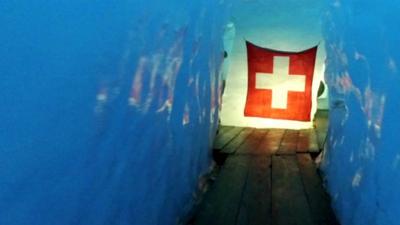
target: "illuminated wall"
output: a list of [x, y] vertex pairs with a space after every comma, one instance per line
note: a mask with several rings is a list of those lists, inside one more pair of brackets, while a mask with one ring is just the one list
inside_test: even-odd
[[371, 0], [361, 0], [345, 1], [333, 0], [327, 2], [327, 8], [323, 25], [328, 58], [326, 76], [330, 89], [331, 98], [330, 105], [330, 136], [328, 140], [328, 151], [325, 157], [324, 167], [329, 191], [333, 198], [333, 204], [342, 225], [392, 225], [399, 224], [400, 201], [400, 152], [398, 147], [400, 143], [399, 134], [400, 128], [399, 117], [400, 75], [399, 70], [400, 56], [399, 49], [400, 31], [398, 26], [400, 5], [397, 1], [383, 1], [379, 3]]
[[252, 117], [244, 117], [244, 110], [247, 93], [247, 61], [246, 46], [245, 39], [259, 46], [286, 51], [300, 51], [308, 49], [321, 43], [319, 47], [315, 72], [315, 79], [313, 84], [314, 96], [313, 112], [317, 106], [316, 101], [316, 95], [320, 80], [323, 79], [323, 66], [325, 58], [325, 54], [321, 29], [321, 16], [323, 1], [317, 0], [287, 0], [271, 1], [254, 0], [252, 1], [237, 1], [233, 4], [231, 21], [235, 26], [236, 32], [233, 50], [229, 55], [230, 65], [230, 71], [227, 77], [227, 81], [221, 115], [222, 123], [228, 125], [259, 127], [278, 127], [299, 128], [310, 127], [312, 123], [280, 120], [263, 119]]
[[98, 1], [63, 0], [59, 1], [37, 0], [2, 0], [0, 4], [0, 163], [0, 224], [5, 225], [66, 225], [75, 224], [90, 225], [111, 224], [164, 225], [175, 224], [191, 207], [197, 191], [200, 176], [206, 172], [211, 164], [209, 148], [216, 129], [218, 117], [219, 69], [223, 54], [222, 37], [225, 24], [225, 6], [219, 1], [142, 0]]

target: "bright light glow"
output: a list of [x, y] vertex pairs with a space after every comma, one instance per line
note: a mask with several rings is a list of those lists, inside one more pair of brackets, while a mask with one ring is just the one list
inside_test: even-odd
[[[305, 4], [301, 7], [296, 9], [296, 16], [289, 10], [285, 4], [274, 4], [275, 10], [263, 10], [263, 3], [248, 4], [248, 2], [243, 1], [235, 6], [232, 11], [232, 16], [236, 19], [233, 21], [236, 28], [234, 44], [232, 52], [229, 52], [228, 60], [230, 63], [230, 67], [226, 82], [226, 87], [222, 102], [221, 121], [223, 125], [264, 128], [277, 128], [300, 129], [312, 127], [312, 122], [304, 122], [284, 120], [276, 120], [244, 116], [244, 110], [247, 94], [248, 71], [247, 62], [247, 55], [245, 39], [259, 46], [286, 51], [295, 52], [301, 51], [307, 49], [320, 43], [317, 54], [317, 59], [314, 74], [314, 80], [312, 86], [313, 93], [312, 100], [312, 120], [317, 107], [317, 92], [320, 82], [323, 78], [324, 69], [323, 67], [326, 55], [322, 35], [319, 14], [319, 7], [310, 8], [310, 4]], [[270, 20], [265, 18], [278, 18], [275, 20]], [[320, 5], [319, 1], [314, 2]]]

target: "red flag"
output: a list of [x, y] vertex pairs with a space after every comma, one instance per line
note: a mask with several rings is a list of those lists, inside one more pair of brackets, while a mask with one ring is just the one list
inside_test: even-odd
[[248, 117], [256, 117], [291, 120], [306, 121], [310, 121], [311, 117], [312, 97], [312, 85], [317, 51], [317, 47], [312, 48], [301, 52], [286, 52], [273, 50], [259, 47], [246, 41], [248, 58], [248, 92], [244, 115]]

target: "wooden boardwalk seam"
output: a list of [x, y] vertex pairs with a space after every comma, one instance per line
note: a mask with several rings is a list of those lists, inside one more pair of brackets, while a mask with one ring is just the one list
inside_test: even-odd
[[215, 141], [216, 151], [220, 154], [225, 154], [227, 158], [215, 182], [205, 196], [190, 224], [203, 225], [339, 225], [330, 206], [330, 199], [324, 189], [316, 168], [310, 154], [319, 151], [317, 134], [315, 130], [305, 130], [261, 129], [228, 127], [221, 129]]

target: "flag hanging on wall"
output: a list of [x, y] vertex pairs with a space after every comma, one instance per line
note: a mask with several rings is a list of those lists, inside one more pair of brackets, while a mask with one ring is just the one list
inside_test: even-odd
[[247, 117], [255, 117], [303, 121], [310, 121], [311, 117], [312, 99], [312, 85], [317, 51], [317, 47], [312, 48], [301, 52], [287, 52], [268, 49], [257, 46], [246, 41], [248, 58], [248, 86], [247, 97], [244, 114]]

